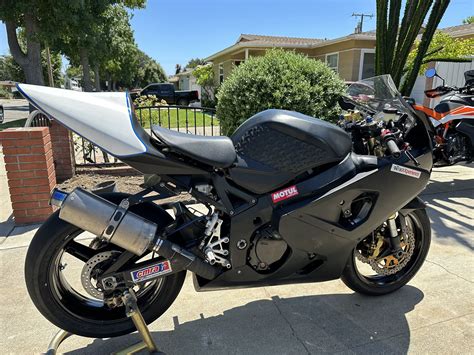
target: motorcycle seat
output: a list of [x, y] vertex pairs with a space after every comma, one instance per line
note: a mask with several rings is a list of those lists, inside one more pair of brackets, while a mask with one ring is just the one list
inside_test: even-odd
[[152, 125], [152, 131], [160, 141], [173, 151], [184, 155], [195, 160], [208, 165], [219, 168], [226, 168], [231, 166], [236, 160], [236, 152], [232, 140], [224, 136], [205, 136], [183, 133], [167, 129], [156, 125]]

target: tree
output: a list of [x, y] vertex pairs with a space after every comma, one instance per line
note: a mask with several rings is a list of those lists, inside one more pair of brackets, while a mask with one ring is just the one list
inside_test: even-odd
[[[405, 6], [403, 17], [400, 24], [400, 13], [402, 0], [377, 0], [376, 51], [376, 75], [391, 74], [395, 84], [399, 87], [402, 94], [406, 95], [410, 94], [427, 51], [436, 29], [449, 4], [450, 0], [407, 0]], [[405, 67], [408, 57], [417, 37], [421, 31], [423, 22], [430, 12], [428, 21], [424, 30], [411, 68], [407, 72]], [[403, 83], [402, 78], [405, 73]]]
[[202, 98], [201, 100], [203, 107], [215, 107], [214, 97], [215, 85], [214, 76], [214, 72], [212, 64], [208, 64], [206, 65], [200, 65], [196, 67], [193, 71], [193, 75], [196, 79], [197, 84], [201, 86], [202, 90]]
[[185, 67], [191, 69], [193, 69], [200, 65], [202, 65], [206, 64], [204, 60], [199, 58], [194, 58], [190, 59]]
[[176, 64], [175, 67], [175, 74], [178, 74], [182, 72], [182, 68], [180, 64]]
[[[418, 72], [418, 75], [422, 75], [427, 68], [426, 64], [432, 61], [471, 61], [469, 57], [473, 54], [474, 46], [474, 38], [458, 39], [460, 38], [453, 38], [447, 34], [437, 30], [430, 44], [426, 54], [423, 58], [422, 63]], [[407, 71], [411, 70], [413, 66], [413, 63], [417, 55], [420, 44], [420, 41], [417, 41], [409, 55], [406, 65]]]
[[[14, 60], [13, 56], [9, 55], [0, 56], [0, 80], [9, 80], [17, 82], [26, 82], [25, 74], [20, 65]], [[62, 76], [61, 72], [62, 62], [61, 57], [59, 53], [51, 53], [51, 57], [53, 76], [54, 83], [56, 87], [60, 86], [62, 80]], [[45, 49], [42, 52], [42, 62], [43, 80], [46, 82], [48, 76], [47, 71], [46, 58]], [[21, 35], [20, 37], [20, 43], [21, 41]]]
[[[40, 41], [39, 20], [44, 15], [44, 8], [38, 5], [32, 0], [2, 0], [0, 3], [0, 18], [5, 24], [10, 51], [16, 63], [18, 63], [23, 70], [26, 82], [31, 84], [44, 85], [41, 62], [41, 45]], [[26, 48], [22, 49], [19, 42], [18, 34], [20, 26], [25, 29], [26, 44]]]
[[464, 24], [473, 24], [474, 22], [474, 16], [470, 16], [468, 17], [461, 22]]
[[218, 95], [217, 113], [223, 132], [229, 136], [240, 124], [253, 115], [266, 109], [277, 108], [297, 111], [315, 117], [327, 120], [336, 120], [340, 111], [338, 101], [345, 89], [344, 83], [335, 72], [324, 63], [293, 52], [280, 49], [267, 50], [265, 56], [251, 57], [233, 70], [229, 77], [221, 84]]
[[143, 87], [151, 83], [162, 82], [166, 82], [167, 78], [166, 74], [160, 64], [140, 50], [138, 50], [138, 69], [134, 78], [133, 82], [135, 87]]
[[0, 81], [9, 81], [9, 80], [17, 82], [25, 82], [25, 75], [22, 69], [15, 61], [11, 55], [0, 56]]

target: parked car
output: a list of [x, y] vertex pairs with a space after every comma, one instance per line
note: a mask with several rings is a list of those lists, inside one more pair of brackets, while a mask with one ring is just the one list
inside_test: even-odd
[[137, 96], [148, 95], [154, 95], [159, 99], [163, 99], [169, 104], [176, 104], [182, 106], [187, 106], [191, 103], [199, 100], [199, 95], [197, 90], [176, 91], [173, 84], [165, 83], [152, 83], [147, 86], [139, 92], [132, 92], [131, 95], [134, 100]]
[[3, 105], [0, 104], [0, 124], [4, 122], [4, 110]]

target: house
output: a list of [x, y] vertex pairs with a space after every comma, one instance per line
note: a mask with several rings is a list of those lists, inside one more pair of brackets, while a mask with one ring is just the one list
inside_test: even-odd
[[200, 100], [201, 98], [201, 86], [196, 83], [196, 79], [192, 73], [193, 72], [193, 68], [186, 68], [181, 72], [175, 75], [179, 79], [178, 82], [178, 90], [194, 90], [198, 91], [198, 94]]
[[[267, 49], [274, 48], [282, 48], [304, 54], [311, 58], [324, 61], [340, 75], [345, 81], [355, 81], [373, 76], [375, 72], [375, 54], [376, 34], [374, 30], [365, 32], [357, 33], [334, 39], [301, 38], [242, 34], [238, 39], [236, 43], [206, 58], [205, 62], [213, 62], [216, 85], [224, 81], [234, 68], [251, 56], [259, 56], [264, 54]], [[440, 29], [455, 38], [466, 38], [474, 36], [474, 23]]]

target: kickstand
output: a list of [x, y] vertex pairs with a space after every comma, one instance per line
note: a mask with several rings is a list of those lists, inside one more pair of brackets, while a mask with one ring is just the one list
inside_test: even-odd
[[148, 328], [138, 307], [137, 303], [137, 299], [135, 294], [131, 288], [129, 291], [125, 291], [122, 296], [122, 300], [126, 308], [126, 313], [127, 317], [131, 318], [135, 326], [143, 341], [133, 345], [120, 351], [114, 354], [119, 355], [134, 354], [142, 350], [147, 350], [151, 354], [165, 354], [159, 351], [152, 337]]
[[[131, 318], [136, 328], [142, 339], [142, 341], [117, 352], [113, 354], [120, 355], [126, 355], [138, 353], [143, 350], [147, 350], [151, 354], [159, 354], [164, 355], [165, 353], [159, 351], [142, 316], [137, 304], [137, 299], [135, 294], [131, 288], [129, 291], [125, 291], [122, 296], [122, 300], [125, 306], [127, 317]], [[60, 330], [52, 339], [49, 344], [47, 351], [44, 353], [47, 355], [55, 355], [59, 347], [63, 341], [73, 334], [64, 330]]]

